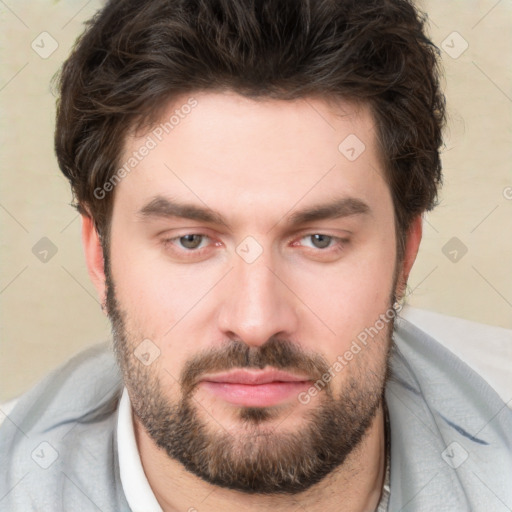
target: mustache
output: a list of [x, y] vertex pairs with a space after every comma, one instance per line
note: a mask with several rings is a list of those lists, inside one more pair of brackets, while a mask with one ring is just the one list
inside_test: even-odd
[[233, 340], [221, 348], [210, 349], [195, 356], [185, 364], [181, 374], [180, 383], [185, 395], [192, 392], [201, 379], [205, 373], [223, 372], [236, 368], [251, 368], [262, 369], [267, 366], [286, 371], [302, 373], [309, 376], [314, 381], [319, 380], [329, 369], [329, 363], [320, 354], [307, 354], [302, 351], [297, 344], [281, 338], [273, 337], [259, 347], [251, 347], [239, 340]]

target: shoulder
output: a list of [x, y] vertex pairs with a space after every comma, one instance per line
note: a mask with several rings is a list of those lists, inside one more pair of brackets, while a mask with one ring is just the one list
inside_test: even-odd
[[507, 367], [510, 360], [507, 354], [512, 338], [510, 331], [429, 312], [418, 322], [421, 309], [412, 312], [406, 310], [404, 316], [398, 318], [395, 325], [394, 344], [391, 361], [391, 375], [390, 384], [393, 389], [398, 389], [394, 384], [399, 383], [405, 390], [412, 391], [427, 404], [431, 410], [441, 412], [447, 417], [460, 416], [461, 421], [476, 422], [479, 415], [489, 419], [500, 411], [499, 416], [511, 425], [512, 411], [506, 407], [512, 397], [512, 373]]
[[[499, 505], [499, 499], [506, 502], [512, 500], [512, 490], [508, 478], [512, 471], [512, 412], [494, 388], [473, 368], [482, 366], [475, 363], [474, 356], [466, 357], [472, 343], [479, 344], [485, 350], [485, 340], [493, 338], [493, 328], [484, 329], [476, 338], [467, 333], [467, 329], [447, 331], [434, 326], [435, 337], [424, 331], [441, 319], [430, 316], [430, 322], [421, 327], [405, 318], [397, 318], [390, 368], [390, 376], [386, 389], [386, 402], [390, 413], [391, 433], [391, 503], [392, 510], [407, 506], [407, 510], [487, 510]], [[507, 396], [506, 385], [499, 390], [503, 396]], [[503, 378], [511, 378], [505, 371]], [[454, 345], [457, 353], [452, 352]]]
[[[24, 425], [29, 431], [35, 428], [45, 430], [50, 429], [55, 423], [81, 418], [100, 408], [111, 399], [112, 392], [121, 386], [121, 377], [112, 351], [108, 342], [103, 342], [83, 350], [68, 361], [55, 369], [30, 390], [8, 405], [7, 419], [17, 423], [21, 429]], [[10, 421], [3, 421], [6, 426]]]
[[[512, 330], [476, 322], [414, 307], [406, 306], [401, 313], [401, 317], [398, 321], [398, 337], [411, 339], [418, 338], [418, 329], [427, 334], [430, 341], [422, 341], [430, 347], [439, 344], [450, 352], [448, 359], [453, 362], [452, 354], [462, 361], [485, 380], [508, 405], [512, 408], [512, 402], [509, 402], [512, 397], [512, 372], [510, 363], [512, 359]], [[437, 351], [446, 354], [445, 350], [433, 349]], [[416, 337], [411, 333], [415, 329]]]
[[83, 351], [45, 377], [40, 383], [19, 398], [12, 411], [8, 413], [0, 429], [0, 457], [2, 464], [0, 471], [0, 495], [5, 495], [10, 510], [56, 510], [57, 504], [66, 504], [66, 510], [86, 510], [92, 500], [101, 510], [125, 510], [116, 503], [124, 503], [124, 497], [119, 484], [115, 446], [115, 431], [118, 405], [122, 389], [122, 380], [112, 352], [106, 342]]

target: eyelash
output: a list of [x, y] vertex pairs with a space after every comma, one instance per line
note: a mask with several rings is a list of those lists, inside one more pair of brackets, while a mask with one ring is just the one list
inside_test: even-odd
[[[330, 254], [334, 252], [341, 252], [350, 241], [349, 239], [337, 237], [320, 233], [311, 233], [300, 237], [299, 240], [300, 240], [317, 235], [325, 236], [331, 239], [335, 244], [324, 249], [307, 247], [307, 249], [320, 253]], [[167, 248], [171, 246], [174, 252], [179, 252], [183, 254], [189, 254], [192, 256], [200, 256], [204, 251], [208, 249], [208, 246], [197, 249], [188, 249], [184, 248], [180, 249], [175, 249], [175, 244], [172, 242], [178, 241], [185, 236], [194, 235], [202, 237], [205, 239], [212, 239], [208, 235], [197, 233], [188, 233], [175, 237], [162, 240], [164, 245]], [[296, 242], [291, 245], [295, 246]]]

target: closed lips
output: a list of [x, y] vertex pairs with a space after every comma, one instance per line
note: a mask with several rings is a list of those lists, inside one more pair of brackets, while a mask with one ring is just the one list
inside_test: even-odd
[[205, 381], [223, 383], [231, 383], [253, 385], [266, 384], [274, 382], [302, 382], [312, 380], [306, 376], [290, 374], [291, 373], [276, 370], [264, 371], [257, 371], [238, 370], [221, 374], [207, 375], [201, 380]]

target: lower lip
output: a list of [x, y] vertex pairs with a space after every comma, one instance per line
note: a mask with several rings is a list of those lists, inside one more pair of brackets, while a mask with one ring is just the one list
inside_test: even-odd
[[242, 406], [263, 407], [275, 405], [291, 398], [295, 398], [300, 392], [308, 388], [311, 383], [307, 381], [284, 382], [280, 381], [256, 385], [250, 384], [230, 383], [222, 382], [202, 381], [201, 384], [205, 389], [217, 396], [232, 404]]

